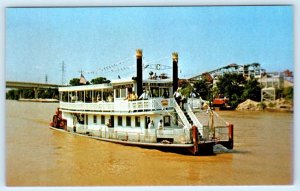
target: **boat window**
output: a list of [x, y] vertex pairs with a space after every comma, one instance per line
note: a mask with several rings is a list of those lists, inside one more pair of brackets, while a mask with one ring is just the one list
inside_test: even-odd
[[126, 89], [121, 89], [121, 96], [120, 94], [121, 98], [126, 97]]
[[93, 100], [93, 102], [98, 102], [102, 100], [101, 92], [100, 92], [96, 90], [97, 91], [93, 91], [93, 96], [92, 94]]
[[169, 89], [167, 88], [162, 88], [161, 91], [161, 96], [165, 98], [169, 98], [170, 97], [169, 93]]
[[85, 115], [84, 114], [80, 114], [79, 117], [78, 121], [80, 125], [81, 124], [84, 124], [85, 119]]
[[155, 87], [156, 88], [151, 88], [151, 91], [152, 97], [159, 97], [159, 88]]
[[95, 115], [94, 114], [93, 119], [94, 124], [97, 124], [97, 116]]
[[120, 89], [115, 89], [115, 96], [116, 98], [120, 98]]
[[80, 91], [78, 93], [78, 101], [83, 102], [84, 100], [84, 92]]
[[71, 92], [70, 94], [70, 98], [71, 100], [69, 101], [73, 102], [76, 102], [78, 98], [77, 97], [76, 92]]
[[112, 102], [113, 100], [113, 92], [114, 91], [111, 90], [103, 92], [103, 100], [108, 102]]
[[126, 88], [121, 88], [123, 89], [116, 89], [116, 98], [125, 98], [126, 96]]
[[85, 119], [86, 123], [83, 124], [88, 124], [89, 122], [89, 115], [85, 115]]
[[141, 126], [140, 117], [135, 117], [135, 125], [136, 127], [140, 127]]
[[84, 101], [87, 102], [92, 102], [92, 92], [91, 91], [87, 91], [86, 90], [85, 95]]
[[68, 92], [62, 92], [61, 97], [62, 101], [64, 102], [68, 102]]
[[170, 116], [164, 116], [164, 126], [170, 126]]
[[131, 118], [132, 117], [128, 116], [126, 118], [126, 126], [131, 126]]
[[122, 126], [122, 116], [118, 116], [118, 126]]
[[105, 116], [103, 114], [101, 117], [101, 124], [105, 124]]

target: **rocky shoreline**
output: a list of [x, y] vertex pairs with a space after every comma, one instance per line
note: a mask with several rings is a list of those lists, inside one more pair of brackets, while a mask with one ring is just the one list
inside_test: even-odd
[[236, 109], [238, 111], [264, 111], [262, 110], [271, 111], [277, 111], [292, 112], [293, 110], [293, 105], [292, 101], [284, 99], [278, 99], [274, 101], [270, 101], [258, 102], [248, 99], [247, 100], [239, 104]]

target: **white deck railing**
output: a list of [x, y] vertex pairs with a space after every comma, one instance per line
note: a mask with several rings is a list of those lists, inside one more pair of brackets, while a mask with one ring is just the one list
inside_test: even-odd
[[165, 98], [152, 98], [154, 99], [144, 100], [133, 101], [121, 100], [117, 100], [114, 102], [103, 102], [91, 103], [77, 102], [73, 103], [69, 102], [60, 102], [60, 108], [64, 109], [82, 111], [92, 111], [111, 112], [111, 111], [118, 112], [126, 112], [145, 111], [162, 110], [161, 104], [158, 104], [163, 102], [164, 107], [167, 108], [174, 108], [174, 103], [173, 98], [163, 99]]
[[196, 125], [199, 129], [202, 128], [203, 128], [203, 124], [201, 124], [196, 116], [192, 110], [191, 106], [189, 106], [191, 105], [187, 103], [187, 110], [186, 108], [187, 113], [191, 119], [193, 123], [193, 125]]

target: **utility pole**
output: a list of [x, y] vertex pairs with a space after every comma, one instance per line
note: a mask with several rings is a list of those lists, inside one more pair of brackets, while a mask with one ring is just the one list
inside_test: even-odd
[[61, 68], [62, 66], [61, 71], [62, 71], [61, 84], [64, 85], [65, 83], [65, 66], [66, 68], [64, 61], [61, 63]]
[[47, 85], [48, 81], [48, 77], [46, 73], [45, 78], [45, 82]]

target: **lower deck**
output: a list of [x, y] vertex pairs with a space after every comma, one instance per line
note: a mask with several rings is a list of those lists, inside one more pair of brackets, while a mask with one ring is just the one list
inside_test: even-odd
[[73, 126], [67, 126], [66, 129], [67, 131], [81, 134], [93, 136], [106, 139], [113, 140], [128, 141], [140, 143], [160, 143], [158, 142], [177, 144], [185, 144], [193, 142], [190, 137], [190, 133], [188, 129], [181, 128], [175, 127], [176, 128], [166, 127], [162, 129], [153, 128], [149, 128], [123, 127], [119, 126], [111, 127], [105, 126], [107, 125], [97, 126], [98, 125], [91, 126], [80, 124]]
[[[125, 145], [132, 146], [136, 146], [148, 148], [152, 148], [159, 149], [165, 151], [170, 151], [174, 152], [190, 154], [197, 155], [209, 155], [213, 154], [213, 146], [217, 143], [214, 141], [198, 141], [197, 146], [197, 153], [195, 150], [195, 143], [191, 142], [192, 143], [174, 143], [170, 141], [174, 139], [154, 137], [149, 133], [143, 134], [139, 134], [138, 139], [132, 137], [132, 135], [128, 134], [124, 137], [120, 139], [117, 132], [109, 131], [109, 133], [99, 134], [94, 131], [83, 133], [75, 132], [71, 129], [67, 130], [55, 128], [50, 126], [51, 129], [56, 130], [63, 132], [67, 132], [75, 135], [92, 138], [98, 140], [110, 142]], [[164, 137], [163, 135], [160, 137]]]
[[[154, 143], [164, 141], [177, 144], [187, 144], [192, 142], [192, 140], [189, 127], [183, 125], [176, 112], [169, 112], [149, 113], [151, 112], [143, 113], [144, 112], [136, 113], [109, 113], [93, 112], [95, 113], [81, 111], [82, 113], [62, 110], [62, 118], [66, 120], [66, 130], [83, 134], [88, 134], [104, 138], [137, 142]], [[198, 128], [199, 136], [199, 140], [204, 141], [212, 140], [212, 137], [217, 137], [217, 141], [228, 140], [228, 126], [217, 126], [212, 129], [208, 126], [202, 126], [202, 129]], [[211, 133], [213, 129], [214, 133]]]

